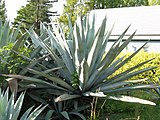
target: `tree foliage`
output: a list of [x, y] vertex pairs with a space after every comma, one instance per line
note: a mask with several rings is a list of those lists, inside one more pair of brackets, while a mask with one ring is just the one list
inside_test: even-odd
[[160, 0], [149, 0], [149, 5], [160, 5]]
[[67, 15], [69, 15], [71, 19], [72, 25], [74, 24], [77, 18], [77, 15], [80, 14], [83, 16], [84, 15], [89, 11], [93, 9], [92, 4], [92, 2], [88, 1], [83, 2], [79, 2], [79, 0], [67, 0], [65, 7], [64, 5], [64, 9], [63, 13], [58, 20], [63, 26], [65, 28], [63, 28], [67, 36], [67, 34], [69, 29], [68, 28], [68, 19]]
[[62, 15], [60, 16], [59, 21], [60, 22], [63, 24], [67, 31], [68, 27], [68, 19], [66, 14], [70, 14], [69, 15], [71, 18], [72, 24], [74, 24], [77, 17], [77, 14], [81, 14], [84, 15], [89, 11], [95, 9], [101, 9], [112, 8], [125, 7], [136, 6], [149, 5], [148, 0], [81, 0], [81, 2], [78, 1], [80, 0], [67, 0], [66, 5], [64, 7], [64, 11]]
[[0, 0], [0, 19], [2, 20], [3, 24], [7, 18], [5, 5], [5, 1], [4, 0]]
[[14, 26], [18, 26], [16, 25], [21, 24], [23, 28], [24, 29], [28, 29], [34, 24], [35, 31], [38, 33], [39, 33], [40, 25], [40, 21], [43, 22], [50, 23], [50, 21], [49, 17], [51, 12], [48, 10], [53, 6], [51, 5], [49, 0], [28, 0], [28, 4], [24, 7], [24, 6], [18, 11], [18, 15], [15, 19], [14, 24], [13, 22]]
[[148, 5], [148, 0], [89, 0], [93, 3], [92, 6], [93, 4], [93, 9], [100, 9], [113, 8], [126, 7], [137, 6]]

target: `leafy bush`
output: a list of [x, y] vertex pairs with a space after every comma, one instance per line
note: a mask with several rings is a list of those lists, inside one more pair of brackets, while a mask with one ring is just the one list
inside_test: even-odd
[[[27, 56], [28, 56], [30, 51], [26, 48], [24, 46], [24, 41], [27, 37], [27, 35], [25, 34], [22, 35], [20, 32], [20, 26], [19, 26], [16, 28], [11, 28], [8, 21], [7, 21], [4, 23], [3, 24], [1, 20], [0, 23], [0, 55], [0, 73], [10, 74], [11, 73], [19, 73], [21, 65], [25, 63], [25, 60], [23, 59], [12, 51], [19, 51], [23, 54]], [[3, 77], [0, 77], [0, 85], [4, 79]]]
[[[23, 64], [27, 64], [27, 61], [24, 59], [18, 54], [16, 54], [12, 51], [14, 46], [14, 43], [8, 43], [8, 45], [4, 46], [0, 49], [0, 53], [1, 61], [0, 67], [1, 67], [0, 69], [1, 73], [5, 73], [4, 69], [6, 68], [7, 69], [6, 73], [7, 72], [10, 74], [18, 74], [22, 68]], [[16, 50], [18, 50], [20, 54], [22, 54], [26, 56], [29, 56], [30, 50], [23, 46], [24, 47], [20, 47]], [[7, 55], [3, 53], [8, 53], [6, 52], [11, 52]]]
[[[118, 74], [138, 64], [149, 59], [154, 58], [156, 58], [151, 61], [136, 69], [137, 70], [143, 69], [146, 68], [153, 66], [154, 66], [158, 67], [152, 70], [148, 71], [147, 71], [141, 74], [135, 76], [129, 79], [134, 80], [148, 78], [151, 80], [153, 81], [151, 82], [159, 82], [158, 78], [160, 75], [160, 53], [153, 53], [141, 51], [136, 55], [127, 63], [113, 74], [113, 76]], [[132, 54], [133, 53], [127, 53], [125, 56], [126, 58]], [[118, 58], [122, 57], [124, 54], [123, 52]]]

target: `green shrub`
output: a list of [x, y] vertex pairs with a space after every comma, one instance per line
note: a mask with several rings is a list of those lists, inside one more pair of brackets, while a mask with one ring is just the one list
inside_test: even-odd
[[[26, 33], [24, 34], [21, 33], [20, 26], [19, 26], [16, 28], [11, 28], [9, 21], [5, 21], [3, 24], [1, 20], [0, 21], [0, 74], [15, 74], [19, 73], [19, 70], [20, 72], [22, 67], [23, 69], [23, 64], [27, 62], [19, 56], [21, 55], [19, 55], [12, 51], [17, 51], [21, 54], [26, 55], [24, 56], [29, 56], [30, 51], [24, 46], [24, 43], [28, 36]], [[0, 86], [2, 86], [2, 84], [4, 81], [5, 80], [4, 77], [0, 76]]]
[[[30, 63], [24, 59], [19, 55], [22, 54], [26, 56], [29, 56], [30, 50], [23, 46], [19, 48], [18, 47], [18, 52], [21, 54], [17, 54], [12, 51], [13, 47], [14, 47], [14, 43], [8, 43], [8, 45], [4, 46], [1, 48], [0, 49], [0, 73], [11, 74], [17, 74], [22, 70], [23, 66], [27, 66], [25, 65]], [[1, 86], [4, 80], [4, 77], [0, 76], [0, 86]]]
[[[160, 75], [160, 53], [151, 53], [142, 51], [140, 52], [135, 56], [127, 63], [113, 74], [114, 75], [116, 75], [136, 65], [149, 59], [154, 58], [155, 58], [155, 59], [151, 61], [136, 69], [135, 71], [146, 68], [153, 66], [157, 66], [158, 67], [152, 70], [148, 71], [147, 71], [141, 74], [135, 76], [129, 79], [133, 80], [136, 79], [150, 78], [152, 81], [153, 82], [158, 82], [158, 78]], [[131, 55], [133, 53], [128, 53], [126, 54], [125, 52], [125, 57], [127, 57]], [[124, 54], [123, 52], [118, 58], [122, 57]]]
[[[20, 30], [20, 26], [19, 26], [16, 28], [11, 28], [9, 24], [9, 21], [5, 21], [3, 24], [1, 20], [0, 21], [0, 54], [0, 74], [11, 74], [19, 73], [21, 65], [25, 63], [24, 59], [20, 58], [21, 57], [13, 52], [14, 51], [18, 51], [22, 54], [26, 56], [28, 56], [28, 55], [30, 51], [24, 47], [24, 40], [29, 36], [26, 34], [21, 34]], [[0, 76], [0, 87], [4, 79], [4, 78]]]
[[[7, 69], [8, 73], [16, 74], [14, 73], [19, 73], [20, 69], [21, 66], [27, 62], [18, 54], [13, 53], [15, 52], [11, 52], [14, 45], [13, 43], [9, 43], [8, 45], [4, 46], [2, 47], [4, 48], [0, 48], [0, 56], [1, 60], [0, 64], [1, 62], [0, 66], [0, 70], [3, 74], [4, 71], [2, 70], [6, 69], [3, 67], [7, 67], [8, 70]], [[24, 47], [22, 47], [18, 49], [19, 53], [25, 55], [25, 56], [29, 56], [30, 50]], [[3, 54], [8, 52], [10, 51], [10, 53], [6, 55], [7, 54]], [[7, 63], [7, 66], [6, 65]]]

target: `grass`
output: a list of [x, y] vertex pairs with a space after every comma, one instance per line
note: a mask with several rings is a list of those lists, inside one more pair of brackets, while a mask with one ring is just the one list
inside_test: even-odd
[[[155, 101], [153, 100], [151, 95], [144, 93], [144, 91], [135, 91], [131, 93], [129, 93], [135, 96], [139, 96], [139, 97], [153, 101], [157, 103], [157, 105], [156, 106], [144, 105], [136, 103], [130, 103], [122, 102], [118, 101], [108, 100], [107, 101], [99, 116], [96, 120], [106, 120], [106, 116], [107, 118], [108, 116], [109, 120], [160, 120], [160, 101]], [[102, 104], [98, 104], [98, 110], [101, 105]], [[98, 102], [101, 103], [103, 102]]]

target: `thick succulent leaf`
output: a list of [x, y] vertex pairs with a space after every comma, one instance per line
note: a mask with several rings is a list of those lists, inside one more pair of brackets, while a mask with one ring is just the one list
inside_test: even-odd
[[9, 29], [10, 31], [9, 23], [7, 20], [4, 24], [0, 24], [2, 25], [0, 31], [1, 32], [0, 39], [0, 46], [1, 48], [6, 45], [8, 45], [6, 44], [10, 42], [8, 36], [9, 38], [9, 31], [10, 33]]
[[132, 90], [145, 89], [154, 89], [160, 87], [159, 85], [150, 85], [143, 84], [139, 85], [135, 85], [123, 87], [115, 89], [109, 89], [111, 90], [102, 91], [105, 93], [115, 93], [119, 92]]
[[27, 69], [29, 70], [33, 73], [39, 75], [39, 76], [43, 76], [43, 77], [47, 78], [55, 83], [59, 84], [59, 85], [73, 91], [75, 90], [71, 87], [73, 86], [70, 86], [68, 83], [61, 79], [57, 77], [51, 76], [50, 75], [45, 73], [42, 71], [41, 72], [31, 69]]
[[24, 113], [20, 119], [21, 120], [27, 120], [27, 118], [31, 112], [34, 106], [31, 107]]
[[77, 24], [76, 24], [74, 28], [74, 32], [75, 44], [75, 54], [74, 52], [75, 65], [79, 66], [84, 57], [84, 43], [82, 39], [79, 30], [80, 32], [80, 29]]
[[130, 26], [120, 35], [120, 36], [116, 42], [114, 42], [114, 43], [111, 47], [108, 52], [105, 56], [103, 60], [101, 62], [99, 66], [99, 68], [103, 67], [103, 69], [107, 68], [113, 61], [118, 55], [117, 53], [119, 53], [119, 47], [122, 40], [122, 39], [129, 28]]
[[62, 91], [54, 89], [46, 89], [45, 91], [52, 95], [60, 96], [61, 95], [67, 93], [66, 91]]
[[13, 31], [14, 33], [11, 39], [11, 42], [15, 42], [20, 31], [21, 24], [20, 26], [19, 24], [15, 31]]
[[112, 72], [116, 72], [114, 70], [116, 65], [118, 64], [123, 60], [124, 56], [122, 57], [117, 60], [111, 65], [110, 64], [110, 68], [109, 66], [104, 72], [104, 70], [100, 71], [102, 70], [98, 70], [99, 72], [100, 73], [97, 75], [95, 75], [97, 76], [92, 79], [89, 80], [92, 82], [88, 82], [88, 88], [96, 86], [102, 83], [103, 83], [103, 81], [110, 75], [114, 73]]
[[55, 54], [55, 52], [50, 49], [50, 48], [45, 42], [41, 41], [41, 47], [46, 50], [57, 63], [58, 65], [62, 66], [63, 65], [63, 61]]
[[35, 58], [36, 55], [39, 54], [42, 49], [42, 48], [43, 47], [39, 46], [35, 48], [34, 49], [31, 54], [31, 56], [30, 54], [31, 59]]
[[[98, 81], [98, 83], [94, 86], [96, 88], [100, 87], [102, 85], [102, 86], [108, 86], [108, 85], [111, 85], [118, 82], [121, 82], [124, 81], [134, 76], [153, 69], [157, 67], [150, 67], [150, 68], [145, 68], [145, 69], [139, 70], [134, 72], [130, 72], [136, 69], [137, 68], [145, 64], [146, 63], [153, 59], [151, 59], [147, 61], [143, 62], [141, 64], [138, 64], [137, 66], [135, 66], [115, 76], [105, 80], [105, 78], [103, 77], [103, 79], [101, 79], [106, 81], [103, 81], [103, 82], [101, 81], [101, 83]], [[108, 74], [108, 73], [105, 73], [105, 74]], [[102, 76], [104, 76], [103, 74]], [[113, 71], [110, 71], [113, 72]], [[114, 68], [113, 68], [114, 69]], [[100, 78], [101, 78], [101, 77]]]
[[53, 112], [56, 112], [53, 110], [49, 110], [46, 115], [45, 118], [45, 120], [51, 120], [51, 119]]
[[134, 70], [147, 63], [153, 60], [155, 58], [151, 59], [150, 59], [139, 64], [133, 67], [132, 67], [125, 71], [109, 79], [107, 79], [107, 81], [109, 84], [113, 82], [115, 82], [113, 81], [121, 77], [122, 76], [124, 76]]
[[[22, 108], [23, 98], [24, 100], [24, 94], [26, 93], [21, 93], [21, 94], [17, 100], [15, 104], [14, 101], [15, 103], [14, 98], [14, 94], [13, 92], [11, 96], [8, 101], [8, 89], [4, 92], [6, 93], [2, 93], [0, 89], [0, 101], [1, 101], [0, 103], [4, 103], [3, 107], [1, 104], [0, 109], [0, 119], [3, 120], [17, 120], [19, 116], [21, 108]], [[32, 108], [28, 109], [22, 116], [20, 120], [32, 120], [30, 119], [34, 120], [46, 106], [45, 106], [41, 108], [40, 109], [40, 105], [39, 107], [35, 109], [35, 110], [31, 112]]]
[[91, 92], [87, 92], [82, 94], [84, 95], [82, 96], [86, 96], [99, 97], [106, 97], [106, 95], [102, 92], [94, 92], [96, 93]]
[[30, 64], [29, 64], [18, 73], [22, 75], [23, 75], [27, 73], [28, 72], [28, 68], [31, 68], [35, 66], [36, 64], [39, 68], [40, 67], [44, 69], [47, 69], [47, 67], [42, 64], [39, 63], [49, 55], [44, 55], [44, 56], [34, 60], [26, 56], [21, 54], [18, 52], [14, 51], [14, 52], [23, 58], [30, 62]]
[[[144, 47], [147, 43], [147, 42], [142, 46], [135, 52], [131, 55], [118, 65], [116, 66], [114, 71], [112, 72], [114, 72], [120, 68], [130, 60], [132, 59], [130, 58], [132, 58]], [[133, 70], [139, 67], [148, 62], [152, 60], [151, 58], [150, 60], [149, 60], [145, 62], [140, 63], [140, 65], [138, 65], [132, 68], [135, 68]], [[129, 72], [129, 71], [128, 70], [128, 72]], [[109, 75], [108, 74], [108, 76], [109, 76]], [[107, 77], [107, 76], [106, 75], [106, 77]]]
[[[75, 45], [74, 40], [75, 42], [74, 38], [75, 40], [73, 32], [73, 28], [70, 16], [68, 15], [67, 14], [68, 19], [69, 23], [68, 21], [69, 29], [69, 36], [68, 40], [72, 40], [73, 41], [73, 46], [72, 44], [73, 49], [70, 49], [72, 55], [73, 57], [74, 56], [74, 54], [75, 50], [75, 46], [74, 45]], [[73, 58], [74, 61], [74, 57]]]
[[55, 102], [59, 102], [72, 99], [81, 97], [81, 96], [77, 94], [73, 95], [68, 94], [64, 94], [60, 96], [55, 99]]
[[43, 72], [46, 73], [46, 74], [51, 72], [56, 71], [63, 68], [64, 67], [57, 67], [49, 69], [48, 69]]
[[[67, 54], [71, 55], [71, 53], [69, 47], [65, 38], [65, 36], [61, 26], [58, 24], [59, 26], [59, 28], [55, 27], [55, 31], [54, 32], [55, 36], [53, 36], [53, 32], [51, 30], [49, 31], [50, 35], [55, 39], [52, 40], [55, 40], [60, 43], [59, 44], [60, 46], [58, 47], [61, 47], [64, 51], [65, 49], [66, 53], [69, 53]], [[60, 32], [59, 33], [59, 31], [60, 31]], [[72, 56], [70, 56], [70, 57], [71, 57]]]
[[[145, 79], [133, 80], [121, 82], [118, 82], [110, 84], [103, 84], [103, 83], [97, 86], [98, 89], [99, 87], [101, 91], [107, 91], [105, 90], [115, 89], [119, 87], [124, 87], [122, 86], [130, 85], [134, 83], [138, 83], [143, 82], [149, 80], [147, 78]], [[94, 89], [95, 89], [95, 88], [94, 87]]]
[[96, 65], [95, 66], [97, 59], [98, 61], [99, 57], [98, 55], [103, 43], [103, 39], [105, 34], [106, 20], [106, 18], [105, 18], [102, 23], [100, 30], [99, 29], [98, 34], [94, 40], [94, 42], [90, 51], [89, 52], [87, 60], [87, 62], [90, 68], [90, 71], [94, 70]]
[[[27, 32], [28, 32], [29, 35], [30, 35], [30, 38], [31, 38], [32, 42], [37, 47], [39, 46], [40, 43], [40, 41], [37, 41], [41, 39], [37, 36], [37, 34], [34, 32], [33, 28], [29, 29]], [[38, 39], [38, 40], [37, 39]]]
[[24, 75], [28, 72], [28, 68], [32, 68], [33, 67], [39, 63], [39, 59], [36, 60], [32, 62], [32, 63], [28, 65], [19, 72], [19, 74]]
[[54, 84], [52, 84], [43, 80], [31, 77], [28, 77], [20, 75], [7, 75], [3, 74], [3, 76], [15, 78], [23, 80], [30, 81], [34, 83], [35, 82], [36, 83], [45, 84], [43, 85], [48, 85], [48, 87], [49, 87], [62, 90], [67, 91], [67, 90]]
[[30, 113], [27, 119], [28, 120], [35, 120], [40, 113], [45, 109], [47, 105], [42, 107], [40, 106], [42, 105], [38, 106], [35, 110]]
[[126, 48], [131, 41], [134, 36], [136, 32], [136, 30], [127, 40], [123, 42], [123, 43], [119, 48], [119, 53], [118, 54], [125, 48]]
[[105, 34], [107, 35], [104, 36], [103, 45], [101, 47], [100, 51], [99, 49], [97, 64], [98, 63], [96, 67], [97, 69], [99, 67], [100, 63], [102, 60], [105, 54], [107, 45], [109, 40], [109, 38], [112, 32], [114, 25], [111, 30]]
[[[126, 76], [128, 74], [132, 71], [149, 62], [153, 60], [154, 58], [148, 60], [136, 65], [136, 66], [130, 68], [123, 72], [122, 72], [115, 76], [108, 79], [104, 82], [103, 82], [108, 76], [113, 74], [114, 72], [120, 68], [121, 63], [120, 63], [118, 61], [121, 59], [121, 58], [118, 60], [117, 61], [119, 64], [118, 65], [117, 67], [116, 65], [116, 60], [115, 63], [114, 63], [103, 73], [102, 73], [99, 75], [98, 76], [96, 80], [96, 85], [95, 83], [96, 86], [99, 85], [97, 86], [101, 85], [102, 81], [104, 85], [106, 83], [110, 84], [114, 83], [116, 80], [117, 79], [118, 79], [122, 76]], [[122, 63], [124, 64], [124, 60]]]
[[84, 58], [83, 60], [80, 67], [80, 71], [79, 82], [79, 86], [82, 91], [86, 91], [84, 90], [86, 89], [89, 76], [89, 67], [87, 62]]
[[[72, 59], [70, 50], [67, 42], [64, 37], [62, 37], [63, 35], [57, 31], [59, 31], [60, 30], [55, 30], [53, 35], [53, 32], [51, 30], [48, 30], [48, 32], [50, 35], [52, 39], [50, 39], [51, 42], [55, 42], [53, 43], [57, 45], [55, 45], [56, 47], [56, 48], [61, 56], [61, 57], [63, 60], [71, 75], [75, 70], [74, 65]], [[55, 29], [57, 29], [56, 27]]]
[[144, 68], [144, 69], [133, 72], [127, 74], [118, 78], [111, 82], [111, 83], [123, 81], [128, 79], [132, 77], [142, 73], [153, 69], [157, 67], [151, 67], [149, 68]]
[[138, 98], [129, 96], [109, 96], [106, 98], [120, 101], [128, 102], [137, 103], [144, 104], [153, 105], [157, 105], [155, 103], [150, 101]]
[[13, 120], [17, 120], [22, 107], [23, 100], [24, 98], [24, 94], [26, 93], [22, 93], [18, 98], [18, 99], [14, 105], [14, 113], [12, 117]]
[[14, 111], [14, 94], [12, 94], [10, 98], [6, 107], [6, 110], [7, 114], [6, 119], [9, 120], [11, 115], [13, 115]]
[[87, 84], [87, 86], [85, 90], [89, 90], [95, 82], [95, 78], [99, 75], [99, 71], [97, 70], [95, 70], [89, 78]]
[[1, 88], [0, 91], [0, 119], [3, 119], [3, 115], [4, 117], [6, 113], [6, 107], [8, 104], [8, 95], [9, 97], [8, 92], [8, 87], [7, 89], [4, 93], [4, 91], [2, 92]]
[[65, 119], [66, 118], [68, 120], [70, 120], [69, 114], [65, 111], [61, 112], [61, 113]]
[[80, 54], [81, 56], [80, 51], [81, 53], [80, 48], [82, 50], [81, 46], [82, 48], [82, 44], [79, 32], [78, 31], [79, 28], [78, 28], [77, 24], [75, 24], [74, 29], [74, 35], [73, 46], [75, 50], [74, 52], [73, 50], [73, 60], [75, 65], [77, 69], [76, 70], [79, 75], [79, 69], [78, 65], [79, 67], [81, 62], [80, 57], [81, 57]]
[[44, 23], [40, 22], [40, 37], [43, 41], [47, 36], [48, 38], [48, 34], [46, 33], [47, 29], [46, 27], [47, 25], [49, 30], [50, 25], [49, 27], [47, 23]]
[[[91, 26], [90, 23], [89, 17], [88, 19], [85, 19], [84, 23], [86, 23], [86, 32], [85, 30], [86, 34], [86, 38], [87, 46], [89, 47], [88, 50], [90, 50], [92, 46], [94, 41], [93, 42], [95, 35], [96, 31], [95, 30], [95, 16], [94, 14], [93, 19], [91, 23]], [[88, 57], [88, 54], [85, 55]]]
[[[17, 51], [19, 50], [17, 49], [24, 45], [24, 41], [25, 43], [24, 39], [27, 39], [28, 35], [26, 33], [20, 37], [15, 43], [12, 49], [12, 50]], [[16, 37], [14, 39], [16, 40], [18, 34], [17, 32], [17, 35], [13, 36]], [[19, 31], [18, 30], [18, 32], [19, 32]]]
[[40, 96], [29, 93], [27, 93], [30, 97], [36, 101], [37, 101], [45, 105], [46, 104], [47, 104], [46, 100], [45, 100], [41, 97]]
[[[81, 17], [80, 17], [78, 18], [80, 22], [79, 26], [80, 32], [82, 43], [82, 47], [83, 51], [82, 49], [83, 53], [82, 56], [83, 54], [83, 58], [85, 58], [85, 56], [87, 53], [87, 45], [84, 43], [86, 43], [86, 39], [85, 36], [86, 38], [85, 34], [85, 30], [84, 32], [85, 28], [83, 27], [86, 27], [82, 24], [84, 24], [83, 20], [84, 21], [86, 20]], [[84, 18], [85, 18], [85, 17], [84, 16]]]
[[37, 45], [41, 46], [42, 48], [48, 52], [51, 56], [52, 58], [53, 56], [53, 58], [57, 63], [58, 65], [62, 66], [63, 64], [62, 60], [56, 55], [54, 51], [52, 51], [48, 45], [43, 41], [45, 41], [49, 39], [49, 37], [44, 40], [41, 40], [33, 30], [27, 32], [30, 34], [30, 35], [33, 41], [35, 41]]

